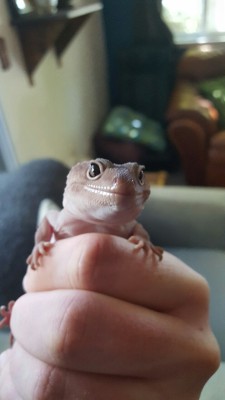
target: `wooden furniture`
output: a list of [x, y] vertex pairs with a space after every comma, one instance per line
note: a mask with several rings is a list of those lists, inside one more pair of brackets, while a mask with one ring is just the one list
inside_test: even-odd
[[69, 10], [60, 10], [54, 13], [39, 14], [35, 13], [21, 15], [17, 17], [13, 16], [12, 19], [12, 23], [17, 29], [20, 42], [23, 53], [26, 69], [31, 83], [34, 70], [35, 70], [45, 54], [51, 47], [54, 47], [57, 58], [60, 59], [65, 49], [80, 27], [92, 13], [96, 12], [102, 9], [102, 3], [99, 1], [95, 1], [90, 4]]
[[199, 87], [199, 83], [205, 80], [217, 77], [225, 76], [225, 51], [208, 51], [202, 46], [195, 52], [189, 52], [185, 53], [178, 64], [177, 73], [177, 81], [171, 97], [166, 116], [167, 122], [167, 131], [170, 139], [175, 146], [180, 156], [186, 180], [189, 185], [200, 186], [216, 186], [225, 187], [225, 131], [218, 126], [219, 114], [214, 105], [200, 94]]

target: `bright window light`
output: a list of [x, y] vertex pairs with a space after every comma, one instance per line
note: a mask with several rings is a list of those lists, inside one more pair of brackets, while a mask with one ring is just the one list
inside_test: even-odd
[[23, 0], [16, 0], [16, 4], [17, 6], [20, 10], [24, 10], [26, 7], [25, 1]]
[[223, 0], [162, 0], [162, 15], [167, 24], [175, 36], [180, 34], [185, 36], [196, 34], [204, 39], [207, 35], [225, 33], [225, 1]]

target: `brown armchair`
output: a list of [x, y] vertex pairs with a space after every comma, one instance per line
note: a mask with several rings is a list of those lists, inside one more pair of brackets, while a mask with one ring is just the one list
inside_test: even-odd
[[220, 130], [218, 122], [218, 112], [212, 103], [201, 96], [198, 90], [197, 83], [201, 81], [223, 75], [225, 75], [225, 53], [217, 50], [205, 52], [202, 46], [194, 51], [188, 50], [182, 57], [179, 62], [177, 70], [177, 81], [170, 100], [166, 116], [169, 136], [179, 153], [187, 183], [191, 185], [206, 186], [225, 186], [225, 130]]

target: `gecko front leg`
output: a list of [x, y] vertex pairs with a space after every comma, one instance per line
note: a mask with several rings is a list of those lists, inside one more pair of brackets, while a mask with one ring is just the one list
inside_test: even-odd
[[158, 246], [156, 246], [151, 242], [148, 234], [141, 224], [137, 223], [134, 229], [133, 233], [128, 239], [128, 241], [134, 244], [134, 247], [135, 251], [140, 249], [142, 248], [147, 252], [151, 249], [155, 255], [157, 255], [160, 261], [162, 260], [164, 251], [162, 247]]
[[35, 234], [35, 245], [31, 253], [27, 258], [26, 263], [31, 266], [32, 269], [35, 270], [40, 266], [40, 258], [44, 255], [46, 255], [54, 244], [51, 240], [52, 236], [53, 236], [54, 230], [47, 217], [45, 217], [38, 228]]
[[26, 262], [29, 266], [30, 264], [31, 269], [36, 270], [40, 265], [40, 258], [45, 255], [47, 255], [49, 251], [54, 244], [55, 243], [42, 241], [38, 243], [34, 246], [34, 247], [31, 254], [27, 257]]

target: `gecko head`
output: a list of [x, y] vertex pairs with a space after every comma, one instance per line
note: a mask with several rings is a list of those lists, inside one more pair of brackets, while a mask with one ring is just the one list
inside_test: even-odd
[[143, 208], [145, 202], [149, 196], [150, 192], [150, 188], [145, 178], [144, 167], [134, 162], [122, 164], [115, 164], [108, 160], [100, 158], [83, 162], [76, 164], [70, 171], [67, 178], [67, 182], [64, 194], [63, 204], [64, 208], [79, 217], [79, 215], [89, 221], [101, 222], [101, 221], [122, 223], [127, 222], [137, 217]]

